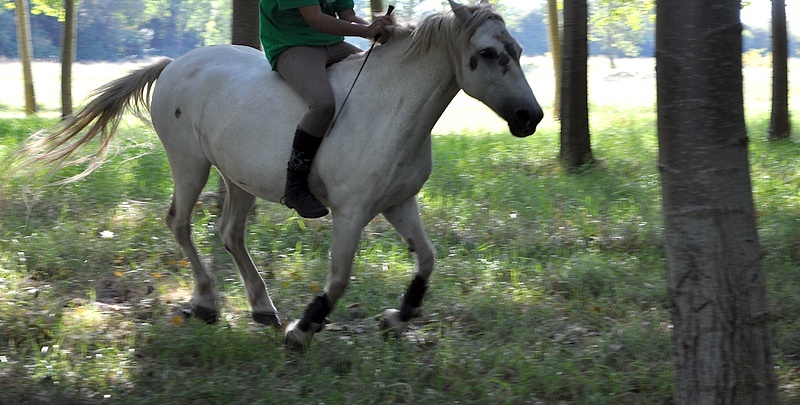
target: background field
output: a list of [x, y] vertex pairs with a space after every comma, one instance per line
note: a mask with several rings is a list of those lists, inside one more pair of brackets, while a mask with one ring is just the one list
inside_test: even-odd
[[[0, 390], [0, 403], [91, 403], [109, 400], [118, 403], [609, 403], [670, 403], [672, 386], [671, 326], [665, 287], [655, 122], [654, 60], [621, 60], [613, 71], [604, 59], [592, 59], [590, 76], [593, 146], [598, 163], [571, 174], [558, 161], [557, 125], [548, 114], [537, 135], [522, 140], [511, 137], [502, 122], [480, 104], [460, 94], [434, 130], [435, 169], [420, 197], [424, 220], [440, 257], [422, 316], [403, 339], [383, 341], [377, 334], [377, 316], [386, 307], [396, 307], [413, 269], [413, 260], [389, 225], [378, 217], [364, 231], [350, 289], [332, 315], [333, 322], [305, 354], [284, 350], [280, 332], [261, 327], [250, 321], [241, 281], [214, 231], [218, 210], [209, 198], [196, 208], [194, 236], [203, 256], [210, 262], [223, 298], [223, 321], [212, 327], [179, 315], [191, 292], [191, 273], [163, 220], [172, 191], [168, 164], [152, 131], [133, 120], [123, 126], [110, 161], [89, 178], [68, 186], [26, 190], [22, 178], [0, 183]], [[774, 326], [773, 344], [782, 402], [795, 404], [800, 396], [800, 183], [800, 151], [796, 142], [798, 119], [794, 119], [795, 137], [785, 142], [766, 142], [770, 85], [768, 61], [750, 54], [746, 59], [746, 110], [751, 142], [751, 164]], [[324, 284], [329, 246], [330, 220], [303, 221], [281, 206], [259, 203], [248, 230], [249, 247], [283, 316], [295, 319]], [[0, 62], [0, 158], [16, 148], [30, 132], [53, 123], [58, 114], [58, 65], [37, 62], [34, 73], [45, 118], [23, 118], [18, 63]], [[76, 67], [76, 97], [140, 64], [89, 64]], [[551, 111], [553, 82], [548, 58], [526, 59], [527, 76], [546, 110]], [[797, 86], [793, 86], [792, 111], [800, 111]], [[798, 61], [792, 61], [792, 83], [798, 83]]]

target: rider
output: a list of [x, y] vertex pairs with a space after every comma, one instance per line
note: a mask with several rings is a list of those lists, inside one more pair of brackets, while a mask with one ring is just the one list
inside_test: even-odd
[[335, 99], [325, 68], [362, 49], [343, 41], [345, 36], [358, 36], [371, 39], [385, 32], [384, 27], [394, 22], [390, 16], [377, 17], [371, 25], [354, 13], [354, 0], [260, 0], [260, 38], [268, 60], [272, 66], [302, 98], [308, 107], [295, 132], [292, 150], [287, 169], [287, 179], [282, 203], [298, 212], [302, 217], [315, 218], [327, 215], [328, 209], [309, 191], [308, 178], [312, 161], [335, 112]]

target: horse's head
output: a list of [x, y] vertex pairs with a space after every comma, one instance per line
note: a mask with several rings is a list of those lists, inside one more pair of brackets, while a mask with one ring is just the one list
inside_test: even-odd
[[449, 0], [458, 25], [461, 26], [464, 41], [459, 41], [459, 49], [453, 53], [459, 58], [455, 62], [456, 79], [460, 87], [469, 95], [483, 102], [501, 117], [507, 121], [512, 135], [523, 137], [533, 134], [543, 117], [543, 112], [534, 95], [522, 71], [520, 64], [521, 48], [517, 41], [508, 33], [503, 18], [482, 4], [480, 8], [467, 7]]

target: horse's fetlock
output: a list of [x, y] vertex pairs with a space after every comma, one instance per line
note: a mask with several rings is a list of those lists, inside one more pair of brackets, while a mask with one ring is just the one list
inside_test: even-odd
[[404, 297], [400, 312], [400, 319], [405, 323], [413, 317], [418, 315], [420, 306], [427, 288], [427, 281], [421, 276], [417, 275], [412, 281], [407, 290]]
[[420, 306], [425, 293], [427, 289], [427, 281], [421, 276], [417, 275], [412, 281], [407, 290], [404, 296], [404, 305], [407, 304], [413, 307], [418, 307]]
[[323, 325], [326, 321], [327, 316], [332, 310], [332, 306], [325, 293], [316, 297], [306, 309], [300, 321], [297, 326], [301, 331], [308, 331], [314, 325]]

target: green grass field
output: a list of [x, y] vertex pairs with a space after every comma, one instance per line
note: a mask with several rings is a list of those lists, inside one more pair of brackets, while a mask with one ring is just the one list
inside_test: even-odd
[[[665, 283], [654, 105], [655, 89], [652, 60], [618, 61], [618, 70], [609, 70], [605, 60], [592, 60], [591, 83], [593, 150], [598, 163], [572, 174], [558, 162], [558, 128], [548, 116], [537, 135], [521, 140], [508, 135], [502, 122], [478, 103], [460, 95], [434, 130], [435, 171], [420, 195], [422, 214], [439, 256], [422, 316], [403, 339], [384, 341], [378, 334], [377, 317], [386, 307], [396, 307], [413, 270], [413, 259], [385, 220], [375, 219], [364, 232], [350, 288], [331, 316], [333, 322], [304, 354], [285, 350], [281, 333], [251, 322], [241, 280], [214, 230], [218, 210], [213, 201], [205, 198], [196, 208], [193, 238], [216, 275], [223, 302], [223, 320], [213, 327], [179, 315], [191, 295], [191, 272], [163, 220], [172, 194], [168, 163], [152, 130], [134, 121], [122, 126], [109, 162], [87, 179], [66, 186], [28, 189], [19, 177], [0, 185], [0, 403], [261, 403], [580, 404], [671, 403], [673, 386], [671, 324]], [[766, 142], [769, 113], [769, 69], [754, 62], [745, 72], [751, 167], [773, 319], [773, 345], [782, 403], [796, 403], [800, 397], [800, 152], [796, 141], [800, 120], [795, 118], [793, 140]], [[296, 318], [325, 283], [331, 220], [303, 221], [279, 205], [260, 203], [250, 223], [248, 245], [284, 317]], [[0, 95], [0, 160], [15, 149], [30, 132], [56, 122], [58, 91], [39, 90], [45, 118], [21, 118], [20, 92]], [[550, 110], [552, 86], [546, 58], [527, 61], [529, 77], [542, 104]], [[90, 89], [121, 74], [131, 66], [81, 65], [77, 70], [81, 88]], [[0, 65], [2, 88], [23, 87], [12, 76], [17, 65], [6, 61]], [[57, 76], [40, 74], [44, 88], [57, 89]], [[799, 91], [794, 89], [792, 109], [797, 118]], [[75, 167], [59, 175], [78, 173]]]

